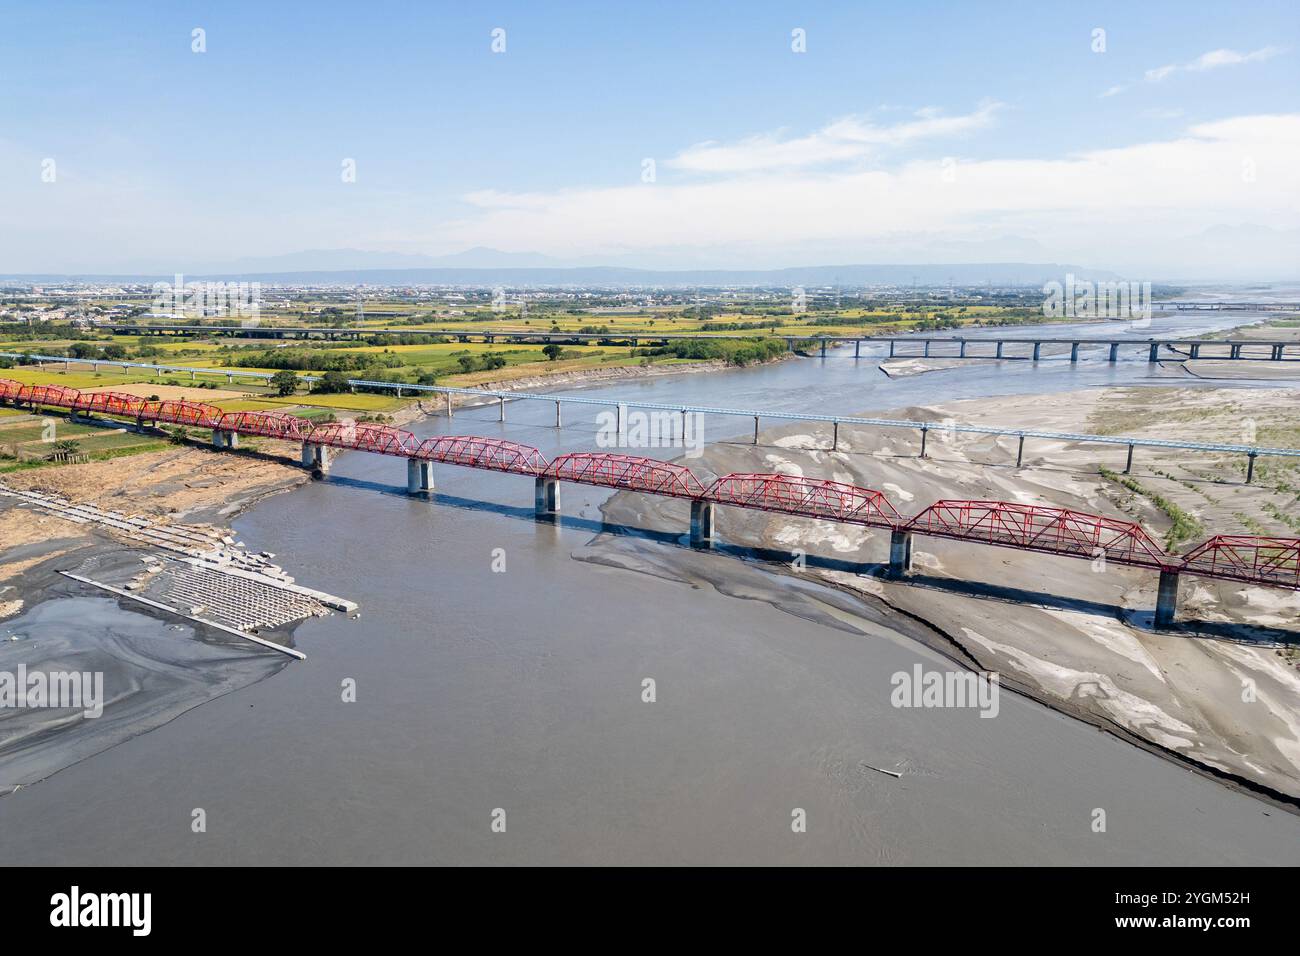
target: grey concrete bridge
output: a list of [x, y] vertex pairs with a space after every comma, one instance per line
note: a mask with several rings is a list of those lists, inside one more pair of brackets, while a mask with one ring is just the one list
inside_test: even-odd
[[779, 339], [793, 346], [809, 344], [824, 357], [831, 346], [853, 344], [855, 357], [860, 357], [862, 347], [888, 346], [889, 357], [1014, 358], [1042, 359], [1043, 347], [1068, 347], [1069, 361], [1078, 362], [1081, 348], [1106, 347], [1109, 362], [1117, 362], [1122, 348], [1144, 351], [1151, 363], [1164, 357], [1176, 360], [1219, 359], [1300, 360], [1300, 341], [1286, 340], [1106, 337], [998, 336], [940, 336], [766, 335], [759, 333], [684, 333], [639, 331], [592, 333], [533, 330], [387, 328], [322, 328], [308, 327], [116, 324], [103, 326], [116, 334], [221, 336], [289, 340], [358, 340], [377, 335], [409, 335], [437, 337], [465, 343], [477, 341], [489, 344], [625, 344], [631, 347], [669, 344], [673, 341]]

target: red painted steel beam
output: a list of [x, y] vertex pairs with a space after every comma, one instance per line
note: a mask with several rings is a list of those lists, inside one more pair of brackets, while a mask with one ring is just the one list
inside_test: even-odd
[[204, 403], [185, 400], [154, 400], [144, 402], [136, 413], [139, 420], [171, 423], [189, 426], [215, 428], [225, 413], [221, 408]]
[[528, 475], [540, 475], [548, 469], [548, 462], [538, 449], [506, 440], [474, 436], [439, 436], [423, 440], [411, 456], [418, 459]]
[[97, 392], [82, 392], [73, 407], [74, 411], [94, 412], [131, 417], [137, 417], [140, 410], [145, 403], [143, 398], [129, 394], [110, 391], [101, 391]]
[[1204, 576], [1272, 586], [1300, 589], [1300, 538], [1229, 535], [1217, 535], [1198, 545], [1182, 556], [1182, 566], [1177, 570]]
[[1159, 569], [1178, 569], [1181, 560], [1166, 553], [1139, 524], [1063, 508], [998, 501], [942, 500], [929, 506], [906, 523], [904, 530], [926, 535], [978, 542], [1021, 549], [1088, 558], [1104, 553], [1107, 559], [1130, 565]]
[[305, 440], [313, 427], [309, 420], [278, 411], [241, 411], [224, 413], [217, 426], [220, 430], [237, 432], [242, 434], [294, 441]]
[[395, 456], [412, 457], [419, 445], [419, 441], [412, 433], [390, 426], [372, 423], [358, 423], [350, 420], [329, 423], [312, 428], [306, 439], [313, 443], [352, 450], [359, 450]]
[[720, 504], [759, 510], [866, 525], [893, 528], [905, 521], [881, 491], [840, 482], [782, 474], [746, 474], [736, 473], [720, 477], [703, 493], [703, 498]]
[[640, 491], [681, 498], [699, 498], [704, 492], [703, 486], [690, 470], [684, 466], [651, 458], [609, 453], [572, 453], [557, 457], [546, 470], [547, 475], [564, 481]]

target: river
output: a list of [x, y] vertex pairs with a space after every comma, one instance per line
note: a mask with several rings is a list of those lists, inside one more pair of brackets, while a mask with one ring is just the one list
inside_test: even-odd
[[[1300, 819], [1006, 691], [994, 720], [968, 708], [898, 709], [889, 704], [892, 673], [953, 666], [902, 634], [863, 634], [798, 618], [761, 599], [743, 599], [570, 558], [600, 528], [602, 490], [565, 484], [559, 527], [533, 520], [531, 480], [439, 466], [435, 502], [408, 499], [401, 460], [356, 453], [339, 457], [328, 480], [264, 500], [238, 519], [235, 532], [250, 548], [270, 550], [302, 582], [361, 602], [362, 616], [306, 622], [296, 634], [307, 658], [0, 800], [0, 859], [13, 863], [319, 864], [1295, 864]], [[851, 348], [827, 356], [728, 372], [632, 380], [583, 390], [594, 397], [868, 415], [915, 403], [1125, 383], [1164, 383], [1134, 347], [1112, 366], [1094, 349], [1075, 367], [1062, 360], [981, 364], [891, 381], [878, 370], [878, 348], [854, 362]], [[473, 433], [506, 437], [554, 453], [594, 449], [595, 409], [567, 406], [562, 431], [546, 403], [513, 402], [502, 425], [494, 405], [420, 422], [416, 434]], [[1241, 316], [1156, 316], [1134, 339], [1198, 333], [1243, 322]], [[745, 433], [744, 420], [710, 418], [709, 441]], [[1114, 335], [1116, 327], [1091, 325], [1050, 334]], [[190, 822], [201, 807], [207, 831], [195, 834]], [[796, 810], [806, 814], [806, 832], [791, 831]], [[645, 679], [654, 680], [655, 702], [641, 700]], [[355, 702], [341, 699], [348, 681], [355, 682]], [[897, 780], [872, 768], [902, 769]], [[790, 582], [772, 575], [774, 594]], [[491, 826], [504, 810], [505, 833]]]

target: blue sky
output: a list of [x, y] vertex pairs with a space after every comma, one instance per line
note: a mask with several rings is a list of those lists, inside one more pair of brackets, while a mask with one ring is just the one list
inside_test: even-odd
[[[1295, 127], [1300, 121], [1300, 19], [1292, 3], [519, 3], [43, 3], [0, 13], [0, 182], [0, 272], [179, 268], [325, 247], [441, 255], [476, 246], [544, 253], [562, 261], [657, 265], [761, 266], [840, 261], [974, 261], [1024, 257], [1167, 275], [1216, 267], [1224, 274], [1277, 273], [1266, 258], [1293, 241], [1300, 214]], [[791, 52], [794, 28], [806, 30], [807, 53]], [[491, 30], [505, 29], [506, 52], [491, 52]], [[190, 50], [195, 27], [205, 30], [206, 53]], [[341, 163], [356, 161], [356, 182], [342, 182]], [[1095, 28], [1105, 29], [1105, 53], [1093, 52]], [[642, 181], [645, 159], [655, 160], [655, 182]], [[55, 180], [42, 181], [43, 161], [53, 159]]]

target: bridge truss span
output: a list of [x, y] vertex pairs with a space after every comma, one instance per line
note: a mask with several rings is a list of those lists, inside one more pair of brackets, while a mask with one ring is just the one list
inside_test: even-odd
[[146, 399], [131, 394], [109, 391], [98, 391], [96, 392], [82, 392], [72, 407], [73, 412], [96, 413], [136, 418]]
[[351, 421], [339, 421], [313, 427], [305, 439], [314, 444], [402, 457], [412, 457], [419, 445], [419, 441], [412, 433], [386, 425], [371, 423], [358, 423]]
[[140, 420], [162, 422], [189, 426], [215, 428], [225, 413], [223, 409], [213, 405], [186, 400], [155, 400], [143, 402], [137, 411], [137, 416]]
[[1183, 563], [1179, 570], [1189, 573], [1270, 586], [1300, 589], [1300, 538], [1289, 538], [1231, 535], [1217, 535], [1200, 544], [1182, 556]]
[[309, 420], [278, 411], [240, 411], [224, 413], [216, 427], [220, 430], [289, 441], [305, 441], [314, 427]]
[[647, 492], [667, 496], [692, 499], [701, 497], [704, 493], [704, 486], [686, 466], [650, 458], [610, 453], [572, 453], [557, 457], [546, 470], [546, 477], [571, 482]]
[[892, 528], [902, 524], [905, 520], [879, 490], [828, 480], [781, 474], [753, 474], [733, 473], [716, 479], [702, 497], [714, 503], [759, 510], [866, 525]]
[[534, 476], [543, 474], [550, 465], [538, 449], [506, 440], [476, 436], [438, 436], [426, 439], [418, 445], [412, 456], [417, 459]]
[[1034, 551], [1088, 558], [1102, 556], [1119, 563], [1161, 570], [1177, 570], [1181, 560], [1166, 553], [1140, 524], [1059, 507], [984, 500], [939, 500], [908, 520], [903, 530], [934, 537], [944, 537]]

